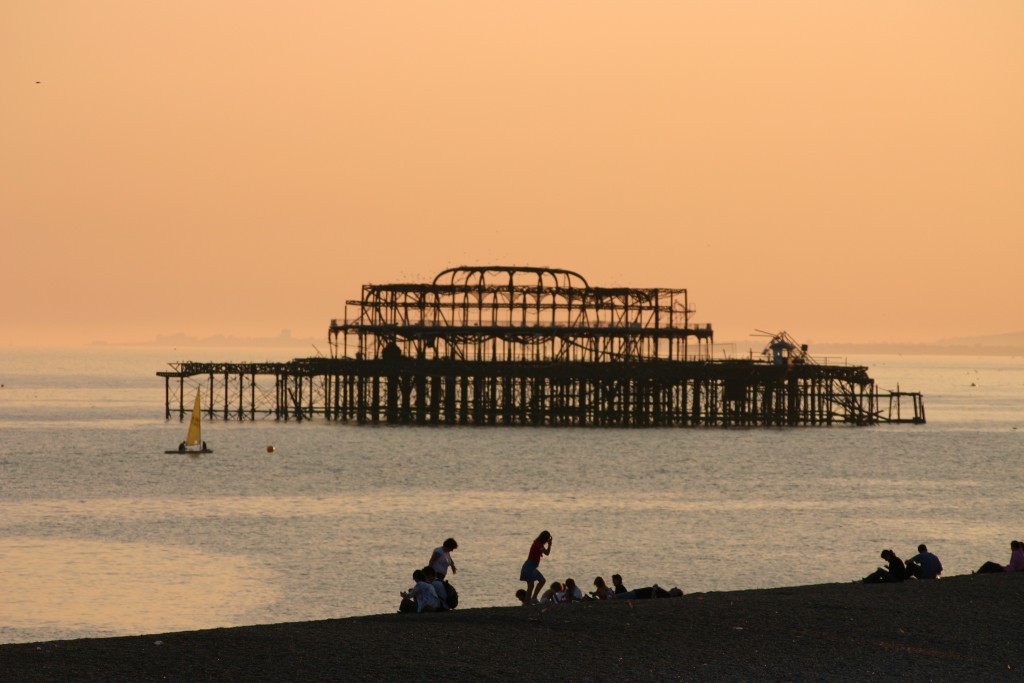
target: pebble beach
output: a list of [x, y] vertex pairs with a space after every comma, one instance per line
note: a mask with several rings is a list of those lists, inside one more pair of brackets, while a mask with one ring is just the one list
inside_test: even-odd
[[1024, 679], [1024, 649], [1018, 628], [1024, 603], [1024, 573], [956, 576], [938, 580], [876, 585], [849, 583], [729, 592], [695, 593], [679, 598], [472, 609], [432, 614], [395, 614], [124, 637], [0, 645], [0, 679], [7, 681], [452, 681], [751, 681], [894, 680], [943, 681]]

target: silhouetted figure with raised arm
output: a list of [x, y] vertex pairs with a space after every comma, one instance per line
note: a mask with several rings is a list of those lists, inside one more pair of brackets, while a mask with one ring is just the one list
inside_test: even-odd
[[539, 595], [545, 583], [545, 579], [538, 567], [542, 556], [550, 554], [552, 543], [552, 535], [544, 529], [532, 544], [527, 559], [522, 566], [520, 580], [527, 583], [526, 589], [530, 603], [536, 603]]

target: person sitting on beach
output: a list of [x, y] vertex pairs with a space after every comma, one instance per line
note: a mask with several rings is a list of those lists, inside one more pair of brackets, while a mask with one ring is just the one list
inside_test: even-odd
[[457, 570], [451, 557], [451, 552], [458, 548], [457, 542], [453, 538], [449, 538], [444, 541], [442, 545], [434, 549], [428, 564], [433, 567], [436, 573], [437, 577], [443, 581], [446, 577], [449, 566], [453, 574], [457, 574]]
[[590, 592], [591, 599], [604, 600], [615, 597], [615, 593], [612, 589], [608, 587], [603, 577], [597, 576], [594, 581], [595, 591]]
[[564, 589], [561, 583], [555, 580], [545, 592], [541, 596], [539, 600], [539, 604], [557, 604], [563, 601], [564, 595]]
[[615, 595], [621, 594], [627, 592], [627, 590], [623, 583], [622, 577], [618, 574], [614, 574], [612, 577], [612, 581], [614, 589]]
[[1004, 569], [1004, 571], [1014, 572], [1017, 571], [1024, 571], [1024, 542], [1020, 541], [1016, 541], [1016, 549], [1011, 542], [1011, 556], [1009, 564]]
[[943, 569], [941, 562], [935, 554], [929, 552], [925, 544], [918, 545], [918, 554], [908, 560], [906, 566], [908, 575], [920, 579], [935, 579], [939, 578]]
[[1010, 543], [1011, 549], [1011, 553], [1010, 562], [1004, 566], [994, 562], [990, 561], [985, 562], [976, 573], [992, 573], [1005, 572], [1024, 571], [1024, 543], [1015, 540]]
[[584, 596], [582, 591], [576, 584], [573, 578], [567, 578], [564, 585], [563, 602], [571, 602], [582, 601]]
[[416, 606], [416, 612], [432, 612], [438, 610], [440, 606], [439, 598], [432, 584], [427, 581], [425, 575], [422, 570], [414, 570], [413, 577], [416, 583], [409, 591], [404, 591], [400, 593], [403, 598], [414, 602]]
[[666, 590], [656, 584], [652, 586], [640, 588], [614, 595], [614, 599], [649, 599], [673, 597], [682, 597], [684, 594], [680, 588], [676, 587]]
[[552, 547], [552, 535], [545, 529], [538, 536], [531, 545], [527, 559], [522, 566], [520, 580], [527, 582], [527, 592], [530, 596], [531, 603], [536, 602], [539, 595], [545, 583], [545, 579], [539, 570], [539, 563], [543, 555], [549, 555]]
[[437, 577], [435, 569], [428, 565], [422, 569], [427, 582], [433, 586], [439, 601], [439, 608], [442, 612], [448, 608], [448, 592], [445, 586], [445, 582], [441, 579]]
[[874, 572], [863, 579], [862, 583], [903, 582], [907, 577], [907, 572], [906, 567], [902, 560], [890, 549], [885, 549], [881, 551], [881, 558], [887, 560], [887, 569], [883, 568], [879, 568]]
[[525, 589], [518, 589], [515, 594], [520, 603], [525, 606], [530, 604], [527, 594]]

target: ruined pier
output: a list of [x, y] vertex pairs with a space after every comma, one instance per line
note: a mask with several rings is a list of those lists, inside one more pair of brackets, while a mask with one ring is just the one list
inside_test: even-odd
[[165, 417], [183, 419], [196, 388], [201, 389], [206, 417], [230, 420], [302, 420], [318, 418], [342, 422], [402, 424], [638, 426], [787, 426], [926, 422], [920, 393], [879, 390], [865, 367], [819, 363], [784, 333], [773, 336], [763, 357], [715, 360], [711, 324], [693, 322], [686, 289], [593, 288], [578, 272], [549, 268], [496, 266], [455, 268], [443, 271], [430, 283], [363, 285], [361, 299], [346, 303], [346, 317], [332, 320], [328, 332], [331, 357], [300, 358], [285, 362], [247, 363], [177, 362], [158, 374], [165, 379]]

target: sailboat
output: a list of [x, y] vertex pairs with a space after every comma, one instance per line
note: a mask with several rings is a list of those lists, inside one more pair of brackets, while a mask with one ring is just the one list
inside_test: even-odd
[[178, 449], [165, 451], [165, 453], [170, 454], [178, 453], [189, 454], [212, 453], [213, 451], [207, 447], [201, 436], [201, 414], [200, 391], [201, 390], [197, 389], [189, 427], [186, 438], [179, 446]]

